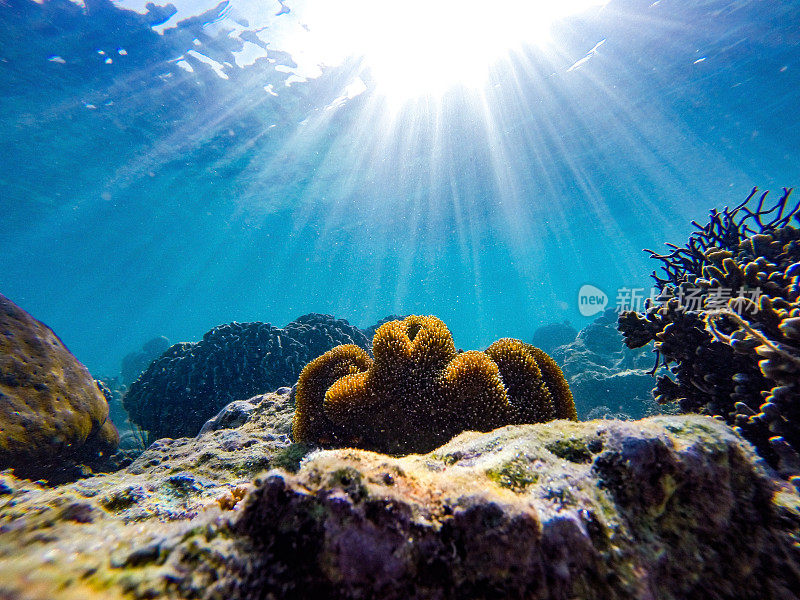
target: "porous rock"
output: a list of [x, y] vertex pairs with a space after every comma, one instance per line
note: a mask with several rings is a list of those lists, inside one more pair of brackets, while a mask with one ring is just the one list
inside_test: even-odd
[[123, 401], [131, 419], [154, 437], [176, 437], [196, 435], [205, 422], [232, 401], [244, 399], [295, 383], [300, 372], [307, 363], [339, 344], [355, 344], [363, 348], [369, 348], [369, 341], [360, 330], [347, 322], [327, 315], [311, 314], [299, 318], [281, 329], [266, 323], [232, 323], [218, 326], [206, 333], [200, 342], [175, 344], [154, 361], [131, 387]]
[[221, 429], [228, 429], [238, 427], [242, 425], [248, 421], [256, 405], [246, 400], [238, 400], [228, 404], [216, 415], [207, 421], [201, 429], [198, 435]]
[[[305, 457], [296, 473], [272, 469], [208, 506], [224, 471], [202, 471], [215, 457], [193, 466], [185, 460], [171, 463], [174, 450], [151, 449], [139, 468], [52, 490], [38, 489], [5, 477], [6, 494], [0, 497], [0, 579], [5, 593], [20, 599], [105, 597], [110, 598], [365, 598], [402, 599], [509, 598], [568, 599], [794, 598], [800, 583], [800, 498], [792, 487], [775, 477], [745, 442], [720, 421], [700, 416], [663, 416], [632, 422], [611, 421], [571, 422], [508, 426], [488, 433], [466, 432], [431, 453], [398, 458], [356, 449], [319, 450]], [[184, 444], [198, 449], [192, 461], [202, 457], [200, 442], [206, 437], [216, 458], [224, 437], [240, 430], [254, 436], [254, 420], [237, 429], [211, 432]], [[275, 433], [269, 424], [274, 417], [286, 427], [277, 397], [257, 402], [260, 431]], [[121, 490], [125, 476], [132, 490], [109, 504], [107, 489]], [[265, 444], [258, 442], [230, 453], [233, 462]], [[168, 464], [157, 467], [147, 466], [158, 455]], [[273, 464], [278, 455], [267, 449], [264, 453]], [[135, 513], [125, 506], [128, 501], [140, 507]], [[159, 442], [175, 447], [179, 440]], [[180, 505], [193, 507], [181, 515]], [[262, 411], [272, 405], [272, 417]]]
[[108, 418], [109, 408], [105, 397], [84, 365], [76, 359], [52, 330], [0, 294], [0, 469], [13, 468], [20, 477], [43, 478], [53, 481], [67, 479], [80, 472], [79, 464], [97, 464], [115, 449], [119, 441], [117, 430]]

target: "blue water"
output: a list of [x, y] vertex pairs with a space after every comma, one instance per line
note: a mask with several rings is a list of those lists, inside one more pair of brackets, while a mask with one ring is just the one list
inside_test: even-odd
[[[527, 339], [539, 325], [568, 319], [577, 327], [588, 321], [578, 313], [577, 289], [590, 282], [613, 296], [619, 287], [646, 286], [653, 264], [641, 250], [687, 239], [690, 219], [702, 219], [711, 207], [740, 202], [754, 186], [775, 191], [800, 184], [800, 2], [738, 1], [617, 0], [554, 24], [548, 53], [535, 45], [519, 48], [499, 62], [482, 88], [454, 87], [442, 96], [391, 102], [380, 96], [358, 56], [286, 87], [295, 57], [265, 44], [270, 59], [239, 67], [235, 55], [256, 34], [247, 17], [248, 3], [190, 4], [162, 25], [170, 10], [90, 0], [82, 7], [65, 0], [0, 0], [0, 292], [52, 327], [96, 376], [117, 373], [121, 358], [155, 335], [189, 342], [220, 322], [260, 320], [282, 325], [306, 312], [330, 313], [364, 327], [391, 313], [436, 314], [450, 326], [459, 347], [481, 348], [502, 335]], [[226, 77], [188, 51], [194, 50], [222, 65]], [[351, 98], [345, 92], [358, 76], [367, 89]], [[265, 2], [274, 15], [280, 3]]]

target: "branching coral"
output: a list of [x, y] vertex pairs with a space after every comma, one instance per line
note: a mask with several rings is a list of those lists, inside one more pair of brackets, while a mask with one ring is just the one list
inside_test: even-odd
[[387, 322], [376, 330], [373, 342], [374, 360], [356, 346], [339, 346], [307, 365], [299, 378], [296, 397], [297, 409], [293, 426], [294, 440], [329, 445], [348, 445], [391, 453], [425, 452], [433, 449], [464, 430], [490, 430], [507, 424], [549, 421], [556, 418], [576, 419], [574, 403], [566, 381], [556, 363], [541, 350], [516, 340], [500, 339], [484, 352], [456, 350], [451, 334], [443, 322], [433, 316], [411, 316], [404, 319]]
[[761, 195], [754, 209], [747, 206], [757, 192], [732, 210], [712, 211], [709, 224], [697, 230], [683, 249], [671, 244], [672, 253], [652, 256], [664, 263], [664, 277], [654, 276], [662, 293], [662, 300], [642, 314], [628, 312], [621, 315], [619, 325], [628, 346], [634, 348], [655, 340], [655, 349], [672, 373], [659, 379], [654, 392], [660, 402], [678, 401], [682, 410], [721, 416], [749, 439], [770, 463], [789, 476], [800, 473], [800, 243], [800, 231], [788, 223], [800, 219], [800, 204], [787, 209], [791, 190], [786, 190], [778, 202], [768, 209], [764, 206], [766, 194]]

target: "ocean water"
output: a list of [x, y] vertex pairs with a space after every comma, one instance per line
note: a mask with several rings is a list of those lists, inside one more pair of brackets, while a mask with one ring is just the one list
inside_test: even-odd
[[0, 292], [52, 327], [95, 376], [116, 374], [123, 356], [158, 334], [175, 341], [193, 341], [218, 323], [263, 320], [280, 326], [308, 312], [329, 313], [364, 327], [389, 314], [436, 314], [448, 324], [460, 348], [482, 348], [503, 335], [527, 339], [540, 325], [568, 320], [579, 328], [591, 319], [579, 311], [578, 290], [587, 283], [605, 291], [612, 305], [619, 288], [649, 288], [653, 261], [641, 250], [681, 242], [709, 209], [740, 202], [755, 185], [776, 194], [800, 181], [800, 2], [686, 0], [567, 2], [559, 15], [546, 3], [254, 1], [184, 1], [162, 7], [137, 1], [0, 0]]

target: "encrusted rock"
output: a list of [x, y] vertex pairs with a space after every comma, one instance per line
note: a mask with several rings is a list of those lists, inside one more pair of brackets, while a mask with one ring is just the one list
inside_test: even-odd
[[19, 476], [56, 481], [75, 477], [77, 465], [98, 463], [116, 448], [120, 437], [108, 417], [109, 409], [105, 397], [85, 367], [70, 352], [52, 330], [0, 294], [0, 469], [14, 468]]
[[775, 483], [749, 447], [723, 424], [705, 417], [661, 417], [635, 422], [602, 421], [506, 427], [487, 434], [465, 433], [428, 455], [397, 459], [355, 450], [323, 451], [308, 458], [296, 476], [273, 473], [259, 480], [235, 526], [253, 543], [252, 560], [263, 568], [250, 570], [251, 579], [236, 582], [245, 590], [264, 589], [280, 597], [292, 590], [305, 597], [376, 598], [792, 598], [800, 586], [800, 498], [789, 488]]
[[484, 434], [466, 432], [431, 453], [397, 458], [355, 449], [317, 451], [305, 458], [296, 474], [271, 469], [248, 485], [231, 465], [228, 486], [222, 483], [227, 463], [241, 465], [242, 458], [260, 450], [272, 467], [290, 454], [298, 458], [306, 449], [270, 449], [264, 439], [224, 455], [224, 438], [238, 432], [240, 441], [278, 432], [270, 423], [287, 430], [287, 394], [265, 396], [244, 427], [207, 433], [194, 440], [161, 440], [128, 471], [49, 490], [6, 477], [0, 508], [0, 588], [14, 599], [86, 598], [101, 590], [105, 598], [216, 598], [235, 599], [330, 598], [428, 599], [491, 598], [580, 599], [795, 598], [800, 585], [800, 495], [763, 465], [750, 446], [718, 420], [696, 416], [659, 417], [633, 422], [601, 421], [509, 426]]
[[239, 427], [248, 421], [256, 406], [249, 401], [245, 400], [240, 400], [229, 403], [219, 413], [205, 423], [201, 429], [198, 435], [202, 435], [207, 432], [214, 431], [221, 429], [227, 429]]

